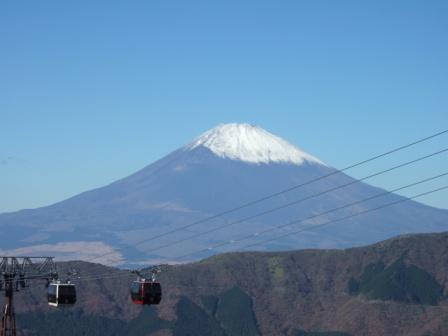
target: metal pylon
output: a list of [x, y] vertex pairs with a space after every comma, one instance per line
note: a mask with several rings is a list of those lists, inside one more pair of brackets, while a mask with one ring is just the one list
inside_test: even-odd
[[29, 280], [48, 280], [57, 278], [56, 266], [53, 261], [53, 257], [24, 257], [0, 256], [0, 291], [4, 289], [5, 295], [5, 301], [1, 315], [1, 323], [0, 336], [16, 336], [17, 334], [14, 308], [13, 301], [14, 292], [20, 289], [24, 289], [29, 286], [28, 283]]
[[13, 285], [13, 281], [14, 277], [10, 274], [4, 274], [5, 296], [5, 303], [3, 307], [2, 316], [2, 323], [1, 325], [0, 336], [16, 336], [16, 326], [15, 315], [13, 305], [13, 292], [14, 294]]

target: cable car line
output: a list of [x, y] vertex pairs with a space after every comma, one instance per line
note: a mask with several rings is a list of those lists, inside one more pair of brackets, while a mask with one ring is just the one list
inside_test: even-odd
[[[233, 222], [227, 223], [215, 228], [184, 238], [147, 250], [143, 252], [152, 252], [178, 244], [182, 242], [190, 240], [206, 234], [214, 232], [224, 228], [232, 226], [270, 213], [298, 204], [302, 202], [328, 193], [363, 181], [376, 176], [399, 169], [444, 153], [448, 151], [448, 148], [438, 151], [403, 163], [366, 176], [362, 178], [353, 180], [348, 183], [322, 191], [316, 194], [310, 195], [298, 200], [291, 202], [287, 204], [272, 208], [262, 212], [241, 219]], [[225, 242], [217, 245], [226, 244], [229, 242]]]
[[[406, 202], [444, 190], [448, 189], [448, 185], [414, 195], [410, 197], [401, 199], [401, 200], [385, 204], [379, 207], [373, 208], [357, 213], [341, 218], [329, 221], [325, 223], [311, 226], [294, 232], [290, 232], [282, 236], [277, 237], [254, 244], [244, 246], [243, 248], [247, 248], [258, 245], [264, 243], [268, 241], [274, 241], [282, 237], [291, 235], [295, 235], [305, 231], [311, 231], [317, 228], [329, 225], [333, 223], [359, 216], [369, 213], [377, 211], [397, 204]], [[78, 281], [92, 281], [113, 278], [118, 278], [124, 276], [130, 276], [132, 273], [128, 273], [113, 275], [112, 276], [109, 273], [94, 277], [87, 278], [89, 277], [79, 279]], [[231, 252], [230, 250], [225, 253]], [[270, 252], [268, 251], [262, 251], [265, 252]]]
[[335, 187], [326, 190], [300, 199], [277, 207], [271, 208], [265, 211], [249, 216], [243, 218], [239, 220], [224, 224], [220, 226], [195, 234], [191, 236], [179, 239], [169, 243], [152, 248], [148, 250], [143, 251], [147, 253], [152, 252], [176, 245], [180, 243], [211, 233], [218, 231], [222, 229], [248, 221], [292, 206], [303, 202], [326, 194], [366, 180], [392, 171], [418, 162], [446, 152], [447, 152], [448, 148], [436, 152], [410, 161], [409, 161], [364, 177], [359, 179], [355, 179], [352, 181], [342, 185]]
[[[254, 233], [235, 240], [223, 242], [207, 248], [203, 249], [178, 257], [179, 259], [183, 259], [189, 256], [191, 256], [197, 253], [204, 252], [230, 244], [231, 244], [252, 238], [268, 232], [288, 226], [296, 224], [328, 214], [334, 212], [347, 208], [351, 206], [394, 193], [404, 189], [408, 188], [440, 178], [444, 176], [448, 175], [448, 172], [444, 173], [420, 180], [392, 190], [383, 192], [369, 197], [364, 199], [360, 200], [335, 208], [326, 211], [303, 219], [298, 220], [294, 220], [281, 225], [272, 227], [259, 232]], [[163, 246], [156, 249], [166, 248]], [[184, 240], [193, 239], [190, 237]], [[398, 165], [403, 166], [404, 164]]]
[[[203, 249], [179, 256], [178, 259], [182, 259], [195, 254], [238, 242], [254, 237], [267, 232], [272, 231], [291, 225], [297, 224], [304, 221], [316, 218], [323, 215], [350, 207], [351, 206], [377, 198], [389, 195], [395, 192], [434, 180], [448, 175], [448, 171], [441, 174], [420, 180], [392, 190], [383, 192], [364, 199], [353, 202], [340, 207], [334, 208], [307, 218], [295, 220], [282, 225], [272, 227], [256, 234], [251, 234], [238, 239], [219, 244]], [[443, 187], [410, 197], [405, 197], [397, 202], [388, 203], [382, 206], [376, 208], [368, 209], [369, 211], [358, 213], [342, 218], [326, 222], [325, 225], [345, 219], [357, 216], [357, 215], [370, 212], [381, 209], [385, 207], [412, 200], [416, 198], [440, 191], [448, 187]], [[106, 278], [111, 276], [110, 272], [99, 275], [94, 275], [90, 277], [81, 278], [77, 281], [85, 281]], [[320, 223], [319, 225], [312, 225], [311, 229], [320, 227]], [[292, 232], [287, 234], [293, 234]], [[117, 272], [121, 272], [119, 269]]]
[[310, 228], [304, 228], [300, 230], [266, 240], [252, 244], [244, 246], [244, 249], [248, 248], [269, 242], [274, 241], [287, 236], [291, 235], [295, 235], [302, 232], [316, 228], [320, 228], [331, 224], [337, 222], [345, 220], [361, 215], [382, 209], [391, 206], [411, 200], [431, 194], [437, 192], [448, 189], [448, 185], [442, 187], [425, 192], [415, 195], [411, 197], [400, 200], [374, 208], [365, 210], [361, 212], [354, 214], [332, 221], [316, 225]]
[[324, 215], [351, 207], [355, 205], [369, 201], [378, 198], [383, 197], [402, 190], [440, 178], [448, 175], [448, 172], [446, 172], [441, 174], [421, 180], [412, 183], [392, 190], [383, 192], [364, 199], [331, 209], [321, 213], [298, 220], [294, 220], [281, 225], [277, 225], [255, 233], [247, 235], [243, 237], [230, 241], [223, 242], [199, 251], [198, 251], [177, 257], [179, 259], [183, 259], [189, 256], [191, 256], [197, 253], [204, 252], [227, 245], [236, 243], [259, 236], [263, 234], [297, 224], [317, 218]]
[[[335, 170], [329, 173], [302, 183], [265, 196], [219, 213], [188, 224], [142, 240], [128, 247], [123, 248], [123, 250], [143, 244], [169, 235], [177, 232], [206, 222], [240, 210], [252, 206], [302, 187], [338, 174], [351, 169], [365, 164], [416, 145], [437, 137], [442, 135], [448, 133], [448, 129], [439, 132], [404, 145], [400, 146], [388, 151], [348, 166], [339, 170]], [[90, 262], [111, 254], [115, 253], [115, 251], [111, 251], [87, 260]]]

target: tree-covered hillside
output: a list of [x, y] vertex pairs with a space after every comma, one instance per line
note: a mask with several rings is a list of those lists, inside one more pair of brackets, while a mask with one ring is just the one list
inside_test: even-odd
[[[195, 263], [168, 267], [160, 276], [163, 289], [163, 298], [160, 306], [143, 308], [131, 303], [129, 296], [129, 285], [133, 278], [128, 272], [93, 264], [75, 262], [61, 266], [79, 268], [82, 278], [77, 283], [79, 296], [76, 307], [68, 310], [52, 310], [46, 305], [44, 283], [40, 286], [17, 293], [18, 326], [23, 335], [91, 335], [95, 336], [112, 335], [158, 336], [215, 335], [219, 336], [264, 335], [304, 336], [391, 335], [399, 336], [448, 335], [448, 233], [400, 237], [367, 247], [342, 250], [306, 250], [276, 253], [232, 253], [220, 255]], [[109, 274], [114, 277], [81, 282], [83, 277], [96, 273]]]

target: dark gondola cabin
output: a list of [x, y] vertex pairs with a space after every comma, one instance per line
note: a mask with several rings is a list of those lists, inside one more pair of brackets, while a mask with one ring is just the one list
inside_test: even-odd
[[158, 304], [160, 303], [162, 296], [162, 291], [160, 283], [147, 280], [139, 280], [133, 282], [131, 286], [131, 298], [133, 303], [145, 305]]
[[55, 307], [62, 306], [73, 306], [76, 302], [76, 288], [74, 284], [66, 283], [61, 283], [53, 282], [48, 285], [47, 295], [48, 297], [48, 304]]

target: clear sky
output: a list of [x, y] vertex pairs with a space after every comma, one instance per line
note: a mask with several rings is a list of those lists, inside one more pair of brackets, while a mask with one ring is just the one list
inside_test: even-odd
[[[288, 140], [333, 166], [339, 168], [402, 144], [448, 128], [448, 1], [319, 1], [240, 1], [150, 0], [140, 1], [48, 0], [30, 1], [5, 0], [0, 2], [0, 212], [47, 205], [126, 176], [176, 149], [204, 131], [220, 123], [245, 122], [256, 124]], [[448, 158], [445, 154], [406, 170], [370, 182], [376, 185], [391, 188], [448, 170]], [[393, 164], [448, 147], [448, 135], [394, 157], [349, 173], [358, 177]], [[429, 204], [448, 208], [448, 192], [443, 192], [421, 200]], [[447, 178], [433, 185], [448, 184]]]

